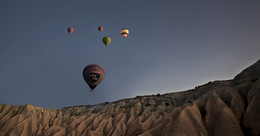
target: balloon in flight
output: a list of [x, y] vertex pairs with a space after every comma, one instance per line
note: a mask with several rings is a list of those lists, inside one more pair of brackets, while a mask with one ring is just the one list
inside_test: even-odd
[[103, 43], [107, 46], [110, 44], [111, 40], [111, 38], [107, 36], [103, 37]]
[[125, 28], [123, 28], [123, 30], [122, 28], [120, 32], [121, 34], [125, 39], [128, 35], [129, 33], [129, 30]]
[[103, 31], [103, 27], [101, 26], [99, 26], [98, 29], [100, 32]]
[[94, 91], [94, 89], [104, 78], [105, 74], [104, 69], [100, 66], [95, 64], [91, 64], [87, 66], [86, 66], [83, 71], [83, 77], [84, 79], [91, 89], [91, 91]]
[[74, 30], [72, 27], [67, 27], [69, 28], [67, 29], [70, 35]]

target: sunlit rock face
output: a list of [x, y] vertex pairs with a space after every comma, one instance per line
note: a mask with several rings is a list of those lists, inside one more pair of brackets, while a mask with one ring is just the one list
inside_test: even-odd
[[204, 85], [199, 86], [194, 89], [181, 92], [170, 93], [161, 95], [138, 96], [134, 98], [120, 100], [115, 102], [84, 106], [78, 106], [66, 107], [62, 109], [51, 109], [36, 107], [30, 104], [26, 105], [13, 106], [13, 105], [0, 104], [0, 136], [62, 136], [66, 135], [73, 136], [78, 136], [82, 135], [87, 136], [158, 136], [230, 136], [256, 135], [260, 135], [260, 61], [259, 61], [243, 71], [234, 78], [234, 80], [210, 82]]

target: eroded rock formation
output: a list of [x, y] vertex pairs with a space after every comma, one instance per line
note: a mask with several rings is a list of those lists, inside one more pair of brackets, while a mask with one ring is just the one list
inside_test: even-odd
[[231, 136], [254, 135], [260, 135], [260, 61], [259, 61], [243, 71], [232, 80], [210, 82], [204, 85], [199, 86], [194, 89], [181, 92], [170, 93], [161, 95], [138, 96], [135, 98], [125, 99], [114, 102], [85, 106], [78, 106], [66, 107], [62, 109], [51, 109], [36, 107], [30, 104], [17, 106], [0, 104], [0, 136], [36, 136], [40, 135], [49, 136], [57, 136], [64, 135], [77, 136], [81, 135], [92, 136], [173, 136]]

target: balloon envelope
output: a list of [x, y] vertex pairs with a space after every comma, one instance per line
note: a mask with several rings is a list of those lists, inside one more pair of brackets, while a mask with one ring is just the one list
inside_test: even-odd
[[103, 31], [103, 27], [101, 26], [99, 26], [98, 29], [100, 32]]
[[123, 28], [123, 30], [122, 28], [120, 32], [121, 34], [124, 38], [128, 36], [129, 32], [129, 30], [125, 28]]
[[69, 33], [70, 34], [75, 30], [71, 27], [70, 27], [67, 29]]
[[107, 47], [109, 43], [110, 45], [111, 39], [111, 38], [107, 36], [103, 38], [103, 42]]
[[105, 74], [104, 69], [100, 66], [95, 64], [91, 64], [87, 66], [86, 66], [83, 71], [83, 77], [86, 82], [92, 90], [104, 79]]

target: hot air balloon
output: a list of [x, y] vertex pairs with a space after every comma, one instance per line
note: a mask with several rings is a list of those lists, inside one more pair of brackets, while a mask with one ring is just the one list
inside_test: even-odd
[[105, 74], [104, 69], [100, 66], [95, 64], [91, 64], [87, 66], [86, 66], [83, 71], [83, 77], [84, 79], [91, 89], [91, 91], [94, 91], [94, 89], [104, 78]]
[[69, 28], [67, 29], [70, 35], [74, 30], [72, 27], [67, 27]]
[[120, 32], [121, 34], [125, 39], [128, 35], [129, 33], [129, 30], [125, 28], [123, 28], [123, 30], [122, 28]]
[[107, 36], [106, 35], [103, 39], [103, 42], [107, 47], [109, 43], [110, 45], [111, 39], [111, 38]]
[[101, 26], [99, 26], [98, 29], [100, 32], [103, 31], [103, 27]]

